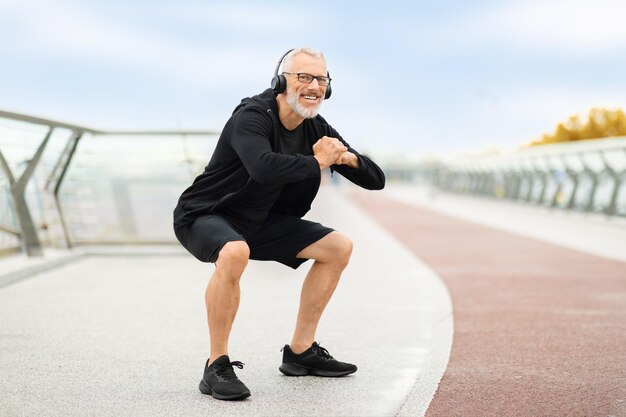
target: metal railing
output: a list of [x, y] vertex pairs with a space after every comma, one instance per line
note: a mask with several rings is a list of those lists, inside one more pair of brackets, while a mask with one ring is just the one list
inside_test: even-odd
[[[133, 208], [128, 203], [128, 183], [145, 181], [133, 169], [143, 157], [153, 164], [142, 163], [141, 169], [149, 171], [154, 181], [164, 184], [178, 180], [168, 200], [175, 204], [175, 194], [196, 175], [211, 153], [208, 145], [196, 158], [190, 154], [189, 142], [192, 137], [205, 138], [218, 136], [218, 131], [107, 131], [6, 111], [0, 112], [0, 148], [0, 253], [20, 249], [29, 256], [39, 256], [43, 254], [42, 234], [47, 236], [46, 242], [52, 244], [51, 229], [58, 228], [61, 246], [71, 247], [75, 241], [81, 241], [81, 226], [84, 234], [84, 224], [76, 218], [92, 218], [94, 224], [102, 224], [102, 218], [109, 210], [119, 213], [117, 222], [130, 224], [126, 229], [132, 230], [134, 226], [128, 220]], [[107, 180], [119, 197], [114, 206], [101, 208], [84, 197], [102, 198], [101, 190], [94, 190], [92, 185]], [[83, 163], [77, 165], [70, 176], [70, 166], [76, 159], [79, 142], [84, 149], [86, 136], [90, 142], [99, 142], [100, 151], [89, 153], [89, 145], [82, 156]], [[126, 149], [136, 142], [142, 143], [142, 147], [134, 147], [135, 157]], [[120, 145], [107, 155], [102, 150], [110, 150], [113, 143]], [[167, 169], [168, 165], [177, 165], [175, 173]], [[98, 240], [93, 234], [82, 240]], [[168, 160], [158, 168], [159, 158]], [[69, 217], [65, 212], [68, 208], [73, 212]], [[104, 227], [111, 227], [109, 222]]]
[[429, 177], [433, 184], [445, 191], [480, 195], [570, 210], [603, 213], [607, 215], [626, 215], [626, 137], [582, 141], [530, 147], [509, 154], [481, 157], [465, 158], [442, 164], [433, 169], [422, 170], [422, 174]]

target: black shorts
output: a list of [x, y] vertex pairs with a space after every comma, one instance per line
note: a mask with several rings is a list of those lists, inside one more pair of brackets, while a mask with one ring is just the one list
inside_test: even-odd
[[175, 229], [175, 234], [182, 245], [199, 260], [205, 262], [215, 262], [223, 246], [229, 241], [245, 241], [250, 248], [250, 260], [276, 261], [295, 269], [308, 259], [295, 258], [300, 251], [319, 240], [334, 230], [323, 225], [296, 217], [282, 214], [271, 213], [263, 224], [257, 228], [244, 226], [231, 220], [226, 216], [215, 214], [200, 216], [192, 224]]

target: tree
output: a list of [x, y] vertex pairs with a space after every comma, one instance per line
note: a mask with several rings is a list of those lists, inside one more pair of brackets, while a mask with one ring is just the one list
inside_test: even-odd
[[589, 139], [594, 139], [619, 136], [626, 136], [626, 115], [624, 111], [620, 109], [615, 110], [600, 108], [592, 108], [585, 123], [579, 115], [570, 116], [566, 122], [558, 123], [555, 131], [551, 134], [545, 134], [538, 140], [534, 141], [529, 145], [537, 145]]

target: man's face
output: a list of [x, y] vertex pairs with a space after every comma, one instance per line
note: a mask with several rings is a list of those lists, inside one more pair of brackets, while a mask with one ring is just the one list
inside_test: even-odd
[[[314, 118], [318, 112], [326, 91], [326, 87], [320, 87], [316, 78], [309, 84], [298, 81], [297, 75], [285, 74], [287, 81], [286, 97], [287, 102], [294, 112], [305, 118]], [[323, 60], [315, 58], [305, 53], [300, 53], [293, 57], [291, 68], [288, 69], [290, 73], [306, 73], [315, 76], [327, 76], [326, 66]]]

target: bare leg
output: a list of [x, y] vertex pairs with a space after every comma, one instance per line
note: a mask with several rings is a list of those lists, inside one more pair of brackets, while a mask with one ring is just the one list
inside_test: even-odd
[[207, 319], [209, 328], [211, 349], [210, 358], [211, 363], [220, 356], [228, 354], [228, 338], [238, 309], [240, 298], [240, 292], [239, 281], [248, 261], [249, 255], [249, 249], [246, 243], [242, 241], [227, 242], [222, 249], [216, 262], [216, 269], [211, 278], [206, 289], [205, 298], [207, 313]]
[[315, 259], [314, 263], [305, 278], [301, 292], [300, 305], [295, 331], [290, 346], [295, 353], [300, 353], [308, 349], [315, 340], [315, 334], [320, 318], [338, 283], [342, 272], [348, 264], [352, 249], [352, 243], [349, 238], [337, 232], [333, 232], [301, 251], [296, 257], [302, 258]]

